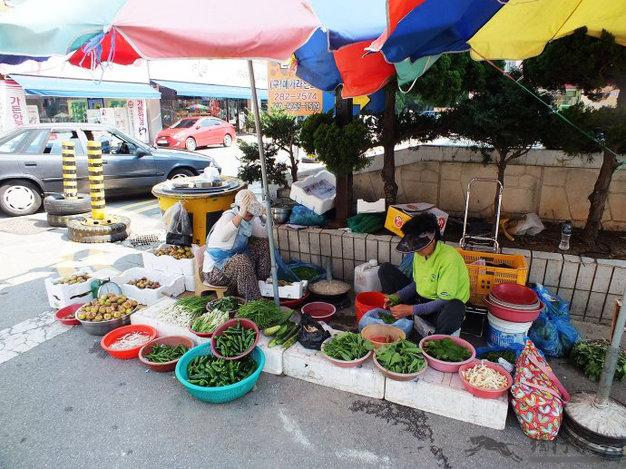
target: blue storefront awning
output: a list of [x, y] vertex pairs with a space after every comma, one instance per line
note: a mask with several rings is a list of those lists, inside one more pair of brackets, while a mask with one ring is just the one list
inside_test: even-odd
[[[245, 87], [222, 85], [194, 83], [160, 80], [152, 80], [157, 84], [174, 90], [178, 96], [191, 97], [216, 98], [251, 99], [251, 91], [249, 87]], [[268, 100], [267, 90], [261, 89], [257, 89], [259, 99], [264, 100]]]
[[160, 99], [160, 93], [147, 83], [100, 81], [61, 78], [13, 74], [9, 76], [23, 88], [26, 95], [61, 97], [102, 98]]

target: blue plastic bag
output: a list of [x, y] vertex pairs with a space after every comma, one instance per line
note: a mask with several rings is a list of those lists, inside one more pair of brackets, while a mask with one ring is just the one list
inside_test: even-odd
[[580, 334], [571, 322], [569, 311], [569, 303], [560, 297], [552, 294], [542, 284], [536, 284], [534, 289], [540, 299], [545, 305], [544, 309], [533, 323], [529, 331], [528, 336], [545, 355], [551, 357], [564, 357], [569, 356], [572, 348], [581, 338]]
[[305, 226], [324, 226], [326, 223], [326, 218], [322, 215], [318, 215], [313, 211], [301, 205], [295, 205], [292, 209], [289, 220], [290, 224]]
[[[365, 327], [371, 324], [386, 324], [381, 318], [380, 320], [379, 312], [387, 312], [389, 311], [380, 308], [376, 308], [371, 310], [364, 314], [358, 324], [359, 332]], [[407, 337], [408, 337], [414, 325], [413, 320], [405, 318], [402, 318], [389, 325], [397, 327], [404, 331]]]

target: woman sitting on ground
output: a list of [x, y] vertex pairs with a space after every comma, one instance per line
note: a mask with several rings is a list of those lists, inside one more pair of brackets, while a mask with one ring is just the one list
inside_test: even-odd
[[228, 287], [227, 293], [237, 295], [247, 300], [254, 300], [261, 297], [257, 280], [266, 280], [270, 274], [271, 264], [264, 214], [265, 210], [250, 190], [241, 190], [236, 194], [235, 201], [232, 209], [225, 211], [212, 228], [207, 238], [203, 269], [205, 281], [212, 285]]
[[470, 296], [469, 274], [464, 260], [454, 247], [447, 245], [442, 241], [436, 217], [428, 212], [412, 217], [402, 228], [404, 236], [398, 245], [397, 250], [404, 253], [413, 253], [412, 280], [390, 263], [382, 264], [379, 270], [379, 276], [384, 294], [388, 294], [386, 304], [395, 318], [413, 317], [416, 323], [419, 317], [434, 326], [434, 332], [440, 334], [459, 334], [465, 313], [465, 304]]

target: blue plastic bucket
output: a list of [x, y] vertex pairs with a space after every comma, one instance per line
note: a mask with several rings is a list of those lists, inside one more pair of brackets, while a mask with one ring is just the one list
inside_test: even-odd
[[207, 355], [212, 355], [210, 343], [206, 343], [193, 348], [187, 352], [181, 357], [176, 366], [175, 373], [176, 377], [191, 395], [200, 400], [213, 403], [222, 403], [231, 401], [240, 398], [253, 389], [265, 365], [265, 356], [261, 349], [257, 346], [252, 352], [251, 357], [257, 364], [257, 368], [250, 376], [239, 382], [227, 386], [215, 387], [210, 387], [198, 386], [188, 382], [187, 368], [189, 364], [195, 357]]
[[533, 322], [520, 323], [516, 323], [500, 319], [488, 313], [487, 320], [488, 318], [487, 337], [488, 344], [493, 346], [508, 347], [517, 344], [524, 345], [529, 330]]

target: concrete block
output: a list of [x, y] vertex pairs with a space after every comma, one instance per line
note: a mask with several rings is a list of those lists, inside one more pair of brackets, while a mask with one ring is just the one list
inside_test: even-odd
[[342, 280], [345, 278], [344, 275], [343, 261], [341, 258], [337, 258], [333, 257], [332, 260], [332, 270], [333, 278], [339, 279]]
[[560, 283], [561, 274], [563, 269], [564, 263], [562, 257], [558, 260], [548, 260], [547, 262], [543, 285], [551, 287], [558, 287]]
[[595, 275], [592, 286], [592, 291], [601, 293], [608, 292], [609, 288], [612, 278], [614, 267], [610, 265], [603, 265], [598, 262], [596, 268]]
[[289, 229], [288, 234], [289, 250], [292, 252], [296, 252], [296, 251], [300, 252], [300, 246], [298, 230], [293, 229]]
[[344, 258], [343, 254], [342, 237], [340, 234], [334, 234], [336, 235], [331, 235], [331, 254], [333, 257]]
[[391, 243], [387, 241], [378, 241], [378, 254], [377, 258], [379, 263], [386, 262], [390, 262], [391, 258]]
[[343, 262], [343, 266], [344, 280], [348, 282], [352, 282], [354, 278], [354, 272], [355, 264], [354, 260], [350, 259], [345, 259], [344, 257]]
[[318, 231], [309, 231], [309, 243], [310, 253], [313, 255], [318, 255], [321, 253], [320, 244], [320, 232]]
[[354, 249], [354, 257], [355, 261], [362, 261], [366, 260], [366, 236], [364, 235], [359, 236], [353, 235]]
[[299, 240], [299, 248], [300, 252], [305, 253], [310, 253], [310, 246], [309, 233], [305, 230], [300, 230], [298, 234]]
[[579, 256], [563, 255], [564, 259], [563, 268], [561, 275], [560, 287], [563, 288], [573, 289], [575, 287], [581, 260]]
[[602, 315], [601, 323], [607, 324], [611, 324], [611, 322], [616, 306], [616, 300], [621, 299], [623, 295], [608, 295]]
[[623, 295], [626, 288], [626, 268], [615, 267], [611, 284], [609, 289], [609, 293], [617, 295]]
[[533, 251], [532, 254], [533, 259], [538, 258], [536, 259], [557, 260], [562, 260], [563, 256], [559, 253], [548, 252], [538, 251]]
[[571, 314], [577, 316], [584, 316], [586, 309], [587, 305], [587, 301], [590, 292], [582, 290], [576, 289], [573, 294], [570, 307]]
[[279, 248], [282, 250], [289, 251], [289, 249], [288, 228], [285, 228], [279, 227], [278, 234], [278, 238]]
[[303, 262], [310, 263], [311, 261], [311, 255], [307, 253], [301, 253], [300, 256], [300, 260]]
[[402, 261], [403, 255], [402, 253], [398, 252], [396, 248], [397, 248], [398, 243], [392, 241], [390, 249], [391, 251], [391, 263], [397, 266], [399, 266]]
[[557, 294], [566, 301], [570, 302], [571, 303], [574, 291], [573, 289], [569, 288], [562, 288], [562, 287], [558, 289]]
[[270, 348], [268, 346], [270, 340], [272, 340], [261, 333], [258, 345], [265, 355], [266, 362], [263, 371], [270, 374], [279, 375], [283, 374], [283, 355], [285, 351], [282, 347], [278, 346]]
[[603, 312], [607, 295], [606, 293], [596, 292], [591, 292], [588, 303], [586, 311], [586, 318], [600, 318]]
[[324, 232], [320, 233], [320, 251], [322, 256], [326, 256], [330, 257], [332, 255], [331, 246], [331, 236], [327, 233]]
[[301, 253], [298, 251], [290, 251], [289, 255], [290, 259], [291, 260], [300, 261], [301, 259]]
[[319, 255], [311, 254], [310, 258], [310, 262], [315, 265], [317, 266], [321, 266], [321, 258]]
[[533, 256], [531, 265], [530, 266], [530, 270], [528, 278], [528, 282], [538, 283], [543, 284], [547, 262], [547, 259], [537, 258]]
[[334, 365], [324, 358], [319, 351], [306, 349], [298, 343], [283, 353], [283, 374], [316, 384], [337, 389], [359, 395], [382, 399], [385, 392], [385, 378], [374, 366], [372, 361], [368, 360], [363, 366], [354, 368], [341, 368]]
[[508, 409], [508, 400], [506, 396], [496, 399], [482, 399], [473, 396], [464, 389], [457, 374], [442, 373], [429, 369], [416, 380], [409, 382], [403, 382], [387, 379], [385, 390], [385, 399], [391, 402], [478, 425], [501, 430], [505, 428]]
[[378, 259], [378, 241], [374, 235], [368, 235], [366, 239], [366, 260], [374, 259]]
[[354, 237], [351, 233], [346, 233], [342, 238], [342, 243], [343, 259], [350, 259], [354, 260]]
[[579, 290], [587, 291], [591, 289], [592, 282], [597, 265], [595, 259], [581, 256], [581, 263], [580, 267], [578, 271], [578, 276], [575, 288]]

